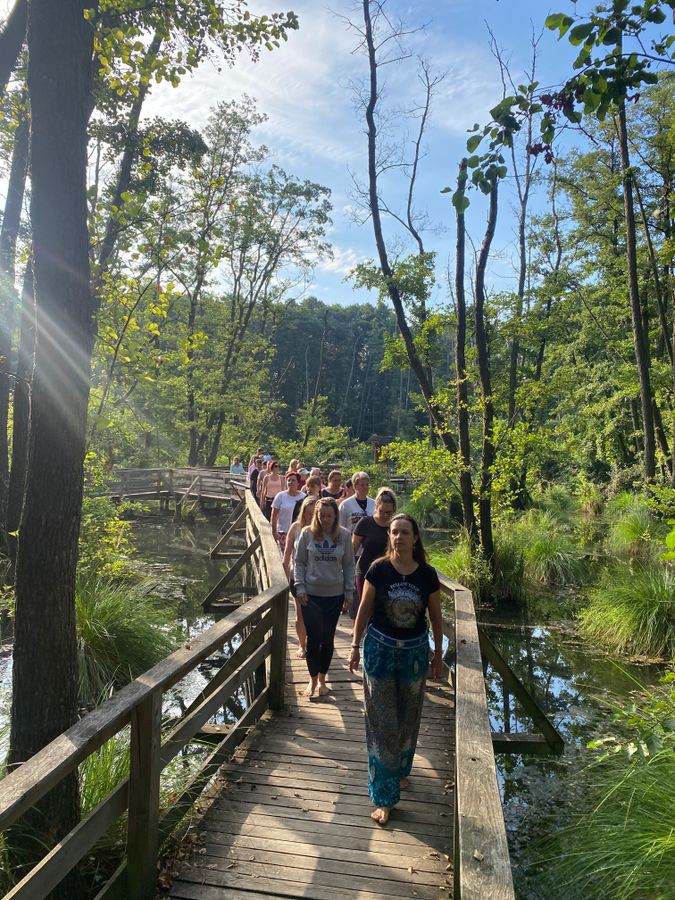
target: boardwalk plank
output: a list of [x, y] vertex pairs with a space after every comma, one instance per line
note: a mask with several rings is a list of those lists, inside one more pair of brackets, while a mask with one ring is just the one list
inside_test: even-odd
[[430, 682], [425, 700], [420, 738], [409, 788], [383, 830], [370, 819], [361, 678], [349, 673], [345, 665], [351, 642], [351, 623], [343, 618], [338, 625], [335, 656], [330, 675], [333, 692], [326, 698], [310, 701], [302, 695], [308, 677], [304, 661], [295, 658], [296, 640], [291, 618], [286, 674], [286, 707], [282, 711], [266, 714], [220, 772], [219, 794], [201, 824], [205, 844], [181, 873], [169, 895], [176, 900], [257, 900], [274, 897], [355, 900], [382, 900], [386, 897], [434, 900], [451, 896], [450, 856], [452, 852], [454, 762], [454, 699], [451, 686]]

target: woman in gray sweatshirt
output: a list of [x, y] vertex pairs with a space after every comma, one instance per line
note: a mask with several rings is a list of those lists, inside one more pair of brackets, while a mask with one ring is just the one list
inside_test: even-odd
[[337, 504], [333, 498], [321, 498], [316, 502], [311, 525], [303, 529], [295, 552], [294, 578], [297, 600], [303, 607], [303, 616], [307, 632], [306, 659], [310, 680], [304, 695], [309, 698], [326, 695], [329, 691], [326, 678], [334, 650], [334, 638], [340, 614], [345, 603], [351, 604], [354, 589], [355, 565], [350, 533], [339, 525], [339, 513]]

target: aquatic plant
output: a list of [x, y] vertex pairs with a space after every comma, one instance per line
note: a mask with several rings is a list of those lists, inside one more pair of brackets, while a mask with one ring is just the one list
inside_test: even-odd
[[617, 652], [657, 658], [670, 658], [675, 655], [675, 573], [665, 565], [654, 564], [631, 568], [618, 564], [611, 567], [604, 572], [597, 586], [590, 591], [590, 605], [580, 613], [580, 629], [586, 636], [599, 641], [607, 647]]
[[111, 684], [120, 687], [151, 667], [175, 649], [175, 642], [164, 615], [148, 592], [148, 583], [132, 584], [91, 575], [79, 577], [76, 589], [76, 622], [79, 660], [80, 700], [85, 707], [95, 705], [104, 697]]
[[490, 567], [479, 547], [472, 552], [466, 531], [460, 531], [453, 539], [452, 547], [447, 548], [441, 545], [427, 547], [430, 563], [453, 580], [462, 584], [471, 590], [475, 598], [482, 601], [493, 600], [519, 599], [522, 595], [523, 579], [523, 560], [518, 545], [512, 541], [510, 533], [507, 529], [501, 529], [495, 532], [494, 556], [493, 560], [494, 578]]
[[546, 489], [532, 494], [534, 508], [547, 512], [559, 523], [572, 523], [579, 510], [579, 503], [577, 498], [567, 486], [559, 484], [552, 484]]
[[675, 806], [675, 674], [669, 672], [662, 685], [649, 689], [642, 686], [632, 701], [615, 701], [611, 704], [620, 732], [592, 742], [588, 746], [601, 753], [599, 760], [580, 773], [584, 789], [581, 795], [586, 798], [583, 814], [573, 826], [562, 830], [545, 842], [538, 861], [550, 897], [590, 897], [610, 900], [633, 900], [670, 897], [675, 883], [675, 833], [670, 812]]
[[581, 510], [585, 515], [594, 517], [601, 514], [604, 504], [603, 492], [598, 484], [581, 475], [577, 477], [576, 495], [581, 505]]
[[472, 553], [468, 536], [465, 531], [460, 531], [451, 541], [450, 546], [443, 544], [427, 545], [428, 562], [453, 580], [463, 585], [471, 591], [476, 599], [485, 599], [489, 595], [491, 579], [490, 569], [479, 548]]
[[582, 550], [560, 523], [559, 519], [549, 510], [535, 509], [528, 511], [515, 521], [511, 527], [513, 540], [520, 548], [523, 556], [525, 578], [531, 582], [560, 585], [579, 584], [584, 580], [586, 573]]
[[607, 506], [607, 515], [609, 522], [609, 529], [605, 545], [610, 554], [623, 559], [642, 561], [656, 560], [663, 549], [661, 543], [667, 529], [651, 512], [645, 499], [635, 495], [621, 494]]

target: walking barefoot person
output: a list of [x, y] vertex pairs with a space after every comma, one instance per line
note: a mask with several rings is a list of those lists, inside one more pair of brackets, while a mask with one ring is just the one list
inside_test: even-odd
[[386, 825], [392, 808], [399, 802], [401, 790], [407, 787], [418, 738], [429, 657], [427, 611], [431, 622], [435, 649], [431, 663], [431, 676], [438, 678], [442, 671], [442, 640], [443, 634], [439, 582], [435, 569], [428, 565], [415, 519], [400, 513], [390, 521], [386, 555], [372, 564], [367, 573], [360, 605], [354, 625], [349, 667], [352, 672], [358, 668], [360, 657], [359, 644], [367, 629], [363, 647], [364, 673], [363, 677], [368, 766], [369, 793], [375, 808], [370, 816], [381, 825]]
[[294, 597], [296, 614], [295, 626], [299, 644], [296, 654], [297, 658], [304, 659], [306, 655], [307, 632], [304, 622], [302, 607], [298, 600], [293, 578], [294, 560], [296, 549], [303, 529], [311, 524], [314, 508], [318, 498], [310, 495], [303, 500], [298, 517], [291, 525], [286, 537], [286, 542], [283, 560], [284, 569], [289, 580], [291, 593]]
[[350, 533], [339, 525], [337, 504], [333, 498], [319, 498], [315, 504], [311, 525], [303, 529], [296, 550], [294, 568], [294, 577], [297, 599], [303, 608], [302, 612], [307, 633], [306, 659], [310, 680], [304, 695], [311, 699], [318, 690], [319, 697], [329, 693], [326, 677], [333, 656], [335, 632], [343, 604], [353, 598], [355, 570]]

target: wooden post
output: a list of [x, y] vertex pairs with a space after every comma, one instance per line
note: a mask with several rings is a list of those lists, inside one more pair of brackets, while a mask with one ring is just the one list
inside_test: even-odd
[[272, 618], [273, 622], [271, 643], [270, 676], [269, 692], [270, 708], [274, 710], [281, 710], [284, 706], [286, 663], [287, 639], [288, 602], [289, 590], [285, 588], [274, 599], [272, 609]]
[[162, 690], [155, 690], [149, 697], [133, 710], [131, 720], [131, 749], [129, 787], [129, 808], [127, 842], [127, 900], [152, 900], [155, 894], [157, 871], [160, 770], [160, 735], [162, 700]]

